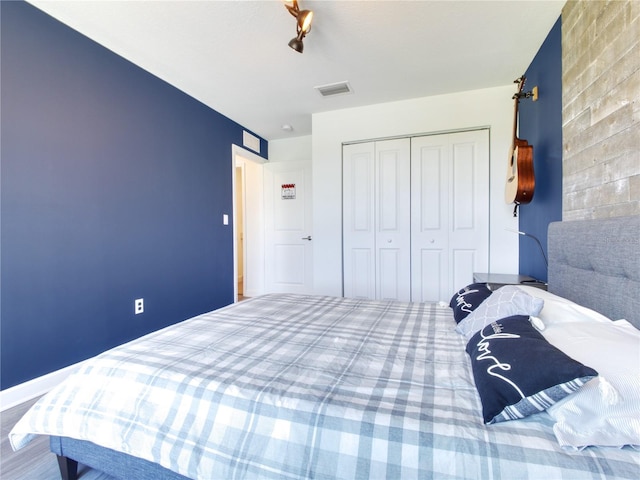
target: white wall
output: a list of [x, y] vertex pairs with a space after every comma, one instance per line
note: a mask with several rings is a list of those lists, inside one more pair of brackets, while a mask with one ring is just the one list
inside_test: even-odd
[[[458, 93], [321, 113], [313, 115], [312, 155], [313, 185], [314, 293], [342, 296], [342, 239], [341, 176], [342, 167], [341, 150], [344, 142], [484, 127], [490, 127], [490, 271], [498, 273], [518, 273], [518, 235], [504, 230], [518, 228], [517, 218], [512, 217], [513, 207], [504, 203], [504, 190], [507, 162], [512, 138], [514, 85]], [[270, 159], [272, 148], [279, 150], [285, 143], [270, 142]]]
[[269, 162], [273, 163], [277, 162], [292, 161], [309, 161], [312, 157], [311, 147], [312, 141], [312, 136], [302, 136], [288, 139], [282, 139], [269, 141]]

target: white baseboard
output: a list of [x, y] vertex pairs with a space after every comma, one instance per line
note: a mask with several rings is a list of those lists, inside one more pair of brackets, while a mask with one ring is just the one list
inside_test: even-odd
[[258, 290], [247, 290], [245, 289], [243, 296], [248, 298], [260, 296], [260, 295], [264, 293]]
[[42, 395], [46, 393], [67, 378], [72, 371], [83, 362], [78, 363], [50, 373], [4, 390], [0, 391], [0, 412]]

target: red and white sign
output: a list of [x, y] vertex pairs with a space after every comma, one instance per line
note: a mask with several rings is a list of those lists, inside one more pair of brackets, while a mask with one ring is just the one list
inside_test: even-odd
[[295, 184], [282, 184], [281, 187], [281, 197], [283, 200], [288, 199], [295, 199], [296, 195]]

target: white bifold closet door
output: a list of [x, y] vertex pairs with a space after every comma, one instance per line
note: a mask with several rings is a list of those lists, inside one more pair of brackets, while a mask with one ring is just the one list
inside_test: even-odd
[[402, 139], [347, 145], [343, 146], [343, 231], [344, 293], [346, 297], [409, 300], [411, 295], [410, 280], [410, 139]]
[[345, 297], [423, 301], [449, 300], [456, 289], [471, 282], [474, 271], [488, 271], [489, 196], [488, 129], [465, 132], [398, 139], [347, 145], [343, 146], [343, 270], [344, 292]]
[[412, 207], [411, 212], [411, 276], [412, 300], [418, 302], [449, 300], [456, 290], [472, 282], [474, 271], [488, 271], [489, 244], [489, 133], [487, 129], [438, 135], [416, 137], [412, 139], [411, 184]]

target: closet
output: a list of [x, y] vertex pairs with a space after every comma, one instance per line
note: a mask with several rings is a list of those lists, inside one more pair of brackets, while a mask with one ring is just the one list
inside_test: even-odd
[[348, 297], [413, 301], [448, 301], [456, 288], [472, 282], [473, 271], [487, 271], [489, 251], [489, 130], [483, 129], [470, 131], [347, 144], [343, 145], [343, 275], [344, 295]]

